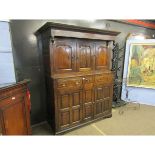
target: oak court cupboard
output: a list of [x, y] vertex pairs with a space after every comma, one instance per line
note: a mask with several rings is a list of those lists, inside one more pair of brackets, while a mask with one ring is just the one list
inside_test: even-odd
[[57, 23], [48, 22], [39, 29], [35, 34], [37, 36], [38, 44], [39, 51], [41, 52], [46, 84], [47, 104], [47, 115], [49, 124], [51, 125], [53, 129], [55, 134], [60, 134], [88, 123], [104, 118], [111, 117], [112, 115], [112, 107], [113, 85], [113, 74], [111, 71], [111, 51], [113, 47], [113, 42], [116, 36], [120, 32], [88, 28]]

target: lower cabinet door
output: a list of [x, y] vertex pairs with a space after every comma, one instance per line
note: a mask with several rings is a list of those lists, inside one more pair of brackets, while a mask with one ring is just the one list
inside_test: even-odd
[[112, 90], [111, 86], [107, 86], [101, 85], [102, 86], [97, 86], [95, 89], [95, 96], [94, 111], [94, 116], [95, 118], [100, 117], [104, 115], [109, 112], [111, 112], [112, 103], [111, 102], [111, 88]]
[[104, 105], [103, 112], [108, 112], [106, 113], [110, 112], [111, 114], [112, 106], [112, 86], [104, 86]]
[[18, 100], [14, 103], [11, 103], [7, 105], [0, 109], [1, 112], [3, 116], [3, 122], [5, 131], [4, 135], [27, 135], [28, 133], [27, 125], [26, 121], [26, 117], [25, 104], [24, 97]]
[[82, 91], [76, 91], [78, 92], [73, 92], [71, 95], [71, 101], [72, 105], [71, 109], [72, 119], [72, 123], [71, 121], [72, 125], [77, 125], [81, 123], [82, 119]]
[[103, 86], [99, 86], [95, 88], [95, 96], [94, 111], [94, 116], [95, 118], [99, 117], [103, 115], [104, 107], [104, 90]]
[[111, 91], [112, 87], [110, 86], [100, 85], [102, 86], [96, 86], [95, 88], [91, 87], [86, 88], [82, 90], [83, 89], [78, 90], [70, 91], [72, 92], [66, 91], [68, 92], [63, 91], [57, 95], [57, 104], [58, 102], [57, 113], [58, 119], [56, 123], [57, 123], [57, 132], [60, 132], [64, 130], [64, 131], [75, 126], [77, 126], [81, 124], [82, 123], [88, 122], [94, 119], [110, 113], [111, 111]]
[[87, 90], [83, 90], [83, 121], [88, 121], [93, 119], [93, 98], [94, 94], [93, 96], [94, 92], [93, 94], [93, 89], [89, 89]]
[[58, 130], [63, 130], [72, 127], [72, 126], [80, 124], [82, 120], [82, 91], [78, 90], [78, 91], [63, 93], [65, 94], [59, 94], [58, 97], [58, 111], [59, 119], [58, 126]]

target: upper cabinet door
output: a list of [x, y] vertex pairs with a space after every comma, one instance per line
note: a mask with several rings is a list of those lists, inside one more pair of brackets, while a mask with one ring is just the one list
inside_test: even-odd
[[95, 65], [96, 67], [94, 68], [99, 69], [109, 69], [109, 56], [108, 47], [106, 46], [106, 42], [96, 42], [95, 53]]
[[93, 68], [93, 63], [94, 63], [93, 59], [95, 48], [93, 42], [85, 40], [78, 40], [77, 43], [77, 57], [76, 55], [77, 61], [77, 70], [80, 71], [85, 71], [92, 70]]
[[53, 45], [53, 48], [51, 57], [53, 57], [53, 61], [54, 67], [53, 69], [55, 73], [59, 73], [70, 72], [75, 71], [76, 67], [75, 69], [75, 52], [76, 42], [75, 44], [74, 40], [66, 39], [56, 39], [56, 40]]

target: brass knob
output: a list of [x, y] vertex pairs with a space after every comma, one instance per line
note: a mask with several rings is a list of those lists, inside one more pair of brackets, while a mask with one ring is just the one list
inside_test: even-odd
[[12, 97], [12, 100], [15, 100], [15, 97]]
[[76, 85], [80, 84], [78, 83], [80, 82], [76, 82]]

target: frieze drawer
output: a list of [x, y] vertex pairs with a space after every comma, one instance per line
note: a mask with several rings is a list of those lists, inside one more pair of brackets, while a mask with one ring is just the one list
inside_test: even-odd
[[75, 88], [79, 87], [78, 88], [82, 87], [82, 78], [71, 78], [67, 79], [59, 79], [57, 80], [57, 84], [58, 88], [64, 88], [77, 87]]
[[113, 79], [113, 75], [111, 74], [106, 74], [108, 75], [105, 74], [103, 75], [96, 75], [95, 78], [95, 83], [97, 84], [101, 84], [101, 83], [105, 84], [109, 84], [112, 83]]

